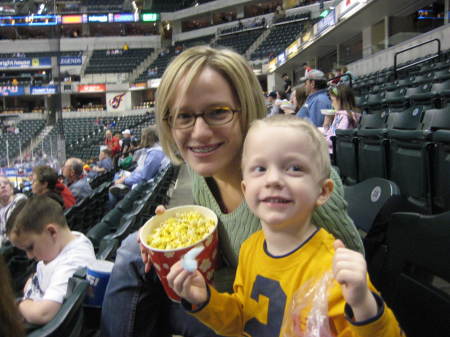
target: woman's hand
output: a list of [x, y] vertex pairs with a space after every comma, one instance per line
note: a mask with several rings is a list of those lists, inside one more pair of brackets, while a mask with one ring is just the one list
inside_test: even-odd
[[206, 302], [208, 296], [206, 283], [201, 273], [197, 270], [193, 272], [189, 272], [182, 267], [181, 261], [179, 261], [172, 266], [167, 278], [169, 286], [176, 292], [176, 294], [188, 301], [190, 303], [194, 305], [200, 306]]
[[[145, 273], [148, 273], [151, 269], [152, 264], [151, 260], [151, 256], [149, 250], [141, 243], [140, 238], [140, 232], [142, 228], [137, 232], [137, 242], [139, 243], [140, 249], [141, 258], [145, 265], [145, 270], [144, 268]], [[160, 215], [164, 213], [166, 208], [162, 205], [158, 205], [155, 211], [156, 215]]]

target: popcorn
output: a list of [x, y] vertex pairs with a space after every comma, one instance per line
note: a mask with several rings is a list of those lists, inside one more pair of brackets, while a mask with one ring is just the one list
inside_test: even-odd
[[175, 216], [168, 219], [159, 226], [153, 229], [151, 233], [147, 237], [147, 242], [148, 246], [161, 250], [176, 249], [190, 246], [202, 240], [214, 229], [215, 225], [214, 220], [208, 219], [200, 213], [196, 211], [189, 211], [176, 213]]

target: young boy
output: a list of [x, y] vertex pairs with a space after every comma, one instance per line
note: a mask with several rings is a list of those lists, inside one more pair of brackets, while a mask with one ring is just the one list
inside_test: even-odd
[[36, 272], [27, 282], [24, 288], [24, 296], [19, 305], [19, 310], [26, 321], [35, 324], [44, 324], [50, 321], [56, 314], [62, 305], [67, 289], [68, 281], [77, 269], [88, 265], [96, 258], [92, 244], [83, 234], [70, 231], [65, 218], [60, 204], [47, 196], [32, 196], [14, 216], [7, 229], [7, 233], [11, 242], [17, 247], [25, 251], [29, 258], [38, 260]]
[[[199, 272], [191, 273], [183, 269], [180, 261], [174, 265], [167, 277], [170, 285], [182, 298], [185, 309], [221, 335], [234, 336], [283, 336], [281, 329], [284, 316], [290, 313], [293, 293], [308, 282], [320, 279], [327, 271], [332, 271], [335, 280], [328, 294], [328, 316], [331, 333], [336, 336], [401, 336], [401, 331], [391, 310], [387, 308], [368, 280], [365, 261], [362, 255], [346, 248], [330, 234], [311, 223], [311, 216], [314, 209], [326, 202], [333, 189], [333, 183], [330, 177], [330, 163], [326, 141], [317, 129], [309, 123], [292, 116], [277, 115], [253, 123], [244, 142], [242, 165], [243, 175], [242, 187], [248, 207], [261, 219], [262, 230], [249, 237], [241, 247], [233, 294], [218, 293], [213, 287], [207, 285]], [[305, 322], [306, 317], [299, 317], [298, 321]]]

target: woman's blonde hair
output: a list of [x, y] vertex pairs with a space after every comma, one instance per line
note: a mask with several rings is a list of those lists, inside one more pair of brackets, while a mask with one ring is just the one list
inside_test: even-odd
[[170, 127], [166, 119], [177, 111], [171, 111], [171, 107], [174, 103], [176, 97], [183, 97], [189, 89], [189, 84], [179, 90], [178, 86], [180, 82], [191, 84], [206, 66], [220, 73], [227, 81], [235, 94], [238, 105], [240, 125], [244, 136], [247, 132], [252, 121], [266, 116], [266, 109], [262, 89], [253, 71], [244, 58], [232, 50], [212, 48], [208, 46], [196, 46], [186, 50], [176, 57], [167, 67], [162, 77], [156, 96], [156, 107], [155, 111], [156, 119], [159, 130], [160, 142], [164, 151], [174, 163], [178, 164], [182, 161], [177, 154], [178, 150], [172, 135]]

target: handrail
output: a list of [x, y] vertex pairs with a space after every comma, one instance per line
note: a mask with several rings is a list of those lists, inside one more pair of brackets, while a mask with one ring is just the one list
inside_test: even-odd
[[397, 71], [397, 57], [398, 55], [408, 51], [416, 48], [436, 41], [437, 43], [438, 50], [437, 51], [437, 55], [431, 56], [433, 57], [428, 57], [425, 59], [400, 67], [398, 70], [403, 70], [418, 64], [423, 63], [437, 57], [440, 59], [441, 55], [441, 40], [436, 38], [419, 44], [405, 49], [395, 53], [394, 58], [394, 79], [396, 80], [398, 76]]

